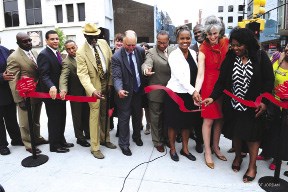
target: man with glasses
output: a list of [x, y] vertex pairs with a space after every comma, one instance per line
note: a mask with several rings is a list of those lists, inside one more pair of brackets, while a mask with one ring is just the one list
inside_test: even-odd
[[[170, 79], [171, 73], [170, 68], [168, 62], [168, 57], [170, 53], [174, 50], [172, 47], [169, 47], [169, 35], [167, 31], [162, 30], [158, 32], [157, 37], [156, 47], [149, 50], [144, 63], [142, 66], [142, 71], [144, 75], [149, 77], [148, 80], [148, 85], [161, 85], [166, 86], [169, 79]], [[164, 152], [164, 147], [165, 139], [167, 139], [167, 130], [164, 129], [163, 114], [163, 108], [165, 93], [161, 90], [158, 90], [151, 92], [147, 95], [148, 99], [148, 104], [151, 122], [151, 126], [152, 140], [154, 145], [159, 152]]]
[[137, 40], [137, 36], [135, 32], [131, 30], [125, 32], [123, 40], [123, 46], [116, 52], [114, 54], [112, 58], [112, 72], [114, 84], [115, 91], [117, 94], [115, 100], [118, 112], [119, 138], [118, 142], [123, 154], [130, 157], [132, 153], [129, 147], [130, 145], [130, 132], [129, 123], [130, 117], [132, 114], [132, 121], [133, 131], [132, 138], [137, 146], [142, 146], [141, 133], [142, 108], [141, 104], [142, 100], [141, 98], [143, 94], [141, 67], [144, 61], [145, 57], [145, 53], [144, 49], [139, 46], [136, 46]]
[[90, 109], [90, 130], [91, 152], [94, 157], [98, 159], [102, 159], [105, 157], [100, 150], [100, 144], [105, 146], [110, 149], [114, 149], [117, 147], [112, 143], [110, 141], [110, 137], [109, 133], [110, 129], [107, 108], [108, 95], [111, 89], [112, 84], [111, 69], [111, 60], [112, 52], [107, 42], [103, 39], [99, 39], [99, 35], [101, 31], [96, 25], [92, 23], [88, 23], [84, 25], [83, 34], [86, 39], [85, 43], [78, 50], [76, 54], [77, 70], [77, 74], [88, 96], [92, 96], [98, 98], [97, 102], [93, 102], [89, 103]]
[[[36, 83], [38, 81], [37, 62], [36, 64], [38, 53], [32, 49], [32, 45], [31, 38], [27, 34], [23, 32], [19, 32], [16, 36], [17, 43], [19, 47], [8, 57], [7, 61], [8, 65], [7, 66], [7, 70], [15, 75], [15, 78], [11, 81], [9, 83], [14, 100], [17, 105], [18, 112], [19, 124], [22, 140], [24, 144], [27, 152], [32, 153], [32, 150], [30, 137], [28, 117], [28, 113], [25, 104], [24, 98], [20, 97], [16, 88], [16, 84], [19, 79], [23, 76], [32, 77]], [[31, 105], [33, 125], [35, 140], [36, 145], [44, 144], [48, 144], [48, 141], [43, 138], [40, 134], [40, 116], [42, 104], [41, 99], [31, 98]], [[41, 153], [40, 149], [36, 148], [36, 153]]]

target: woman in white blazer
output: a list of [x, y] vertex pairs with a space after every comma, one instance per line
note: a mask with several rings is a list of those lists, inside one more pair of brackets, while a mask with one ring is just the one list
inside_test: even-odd
[[[191, 110], [198, 108], [194, 104], [193, 97], [201, 98], [199, 94], [194, 87], [198, 70], [197, 66], [196, 57], [196, 52], [189, 48], [192, 38], [191, 32], [187, 26], [183, 25], [176, 28], [176, 35], [178, 46], [176, 50], [172, 51], [168, 58], [168, 62], [171, 69], [171, 77], [166, 86], [174, 92], [184, 100], [185, 107]], [[179, 107], [171, 98], [167, 97], [165, 100], [165, 122], [168, 128], [168, 134], [170, 146], [170, 153], [171, 159], [175, 161], [179, 161], [179, 157], [176, 152], [175, 145], [176, 133], [181, 132], [182, 138], [182, 149], [180, 150], [180, 154], [186, 157], [190, 160], [194, 161], [197, 159], [188, 151], [188, 143], [190, 131], [193, 127], [197, 126], [197, 122], [201, 122], [200, 119], [200, 112], [184, 112], [180, 111]]]

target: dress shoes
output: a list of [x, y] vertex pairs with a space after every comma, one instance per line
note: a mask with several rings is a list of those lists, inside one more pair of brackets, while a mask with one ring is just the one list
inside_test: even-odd
[[111, 149], [116, 149], [117, 147], [117, 146], [110, 142], [105, 142], [107, 143], [103, 142], [103, 144], [101, 141], [100, 145], [104, 146]]
[[91, 151], [91, 153], [95, 158], [100, 159], [104, 159], [104, 156], [100, 150], [96, 151]]
[[170, 156], [173, 161], [178, 162], [179, 161], [179, 157], [177, 153], [175, 153], [177, 152], [173, 153], [171, 151], [170, 149]]
[[4, 147], [0, 149], [0, 154], [3, 155], [9, 155], [10, 153], [10, 151], [8, 147]]
[[21, 141], [23, 140], [12, 140], [11, 143], [12, 146], [24, 146], [23, 142]]
[[196, 144], [195, 148], [197, 153], [202, 153], [203, 151], [203, 147], [201, 143], [196, 143]]
[[36, 140], [35, 141], [35, 145], [39, 146], [38, 145], [48, 144], [50, 142], [42, 137]]
[[205, 163], [210, 169], [214, 169], [214, 162], [208, 163], [206, 160], [205, 154], [204, 152], [204, 157]]
[[120, 147], [122, 151], [123, 154], [127, 156], [131, 156], [132, 154], [132, 153], [129, 147], [126, 148], [122, 147], [124, 148]]
[[196, 157], [194, 156], [190, 153], [186, 154], [183, 150], [182, 148], [180, 151], [180, 154], [186, 157], [190, 160], [192, 161], [196, 161]]
[[[35, 149], [36, 154], [40, 154], [42, 151], [40, 149], [36, 148]], [[31, 152], [29, 153], [33, 154], [33, 152], [32, 148], [27, 148], [26, 151]]]
[[70, 150], [64, 147], [60, 147], [58, 148], [50, 148], [50, 152], [63, 153], [69, 152]]
[[77, 144], [81, 145], [83, 147], [90, 147], [90, 143], [83, 139], [84, 140], [80, 139], [77, 139]]
[[133, 142], [135, 142], [137, 146], [143, 146], [143, 140], [142, 142], [141, 138], [137, 139], [133, 139]]
[[61, 146], [65, 148], [69, 148], [74, 147], [74, 144], [72, 143], [67, 143], [67, 142], [61, 145]]
[[158, 152], [163, 153], [164, 151], [164, 146], [163, 145], [159, 145], [154, 148], [156, 148]]

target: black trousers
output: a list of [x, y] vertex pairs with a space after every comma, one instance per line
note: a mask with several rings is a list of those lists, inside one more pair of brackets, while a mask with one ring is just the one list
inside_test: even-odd
[[65, 142], [66, 144], [66, 140], [64, 136], [66, 121], [66, 102], [61, 100], [59, 100], [45, 99], [44, 101], [46, 109], [46, 113], [48, 118], [48, 128], [49, 138], [50, 150], [51, 148], [53, 149], [61, 147]]
[[8, 145], [6, 134], [6, 129], [8, 133], [11, 139], [11, 140], [18, 141], [22, 141], [21, 139], [21, 135], [19, 127], [17, 120], [16, 107], [15, 103], [12, 103], [8, 105], [0, 106], [0, 148], [5, 147], [9, 146]]

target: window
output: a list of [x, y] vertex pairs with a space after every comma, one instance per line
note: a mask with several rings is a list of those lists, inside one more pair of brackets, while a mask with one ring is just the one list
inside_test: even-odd
[[243, 16], [238, 16], [238, 22], [241, 22], [243, 20]]
[[67, 16], [68, 22], [74, 22], [74, 15], [73, 4], [67, 4], [66, 7], [67, 12]]
[[56, 17], [57, 23], [63, 23], [63, 16], [62, 5], [55, 5], [56, 13]]
[[230, 16], [228, 18], [228, 23], [233, 23], [233, 18], [234, 17]]
[[228, 12], [233, 12], [233, 5], [229, 5], [228, 8]]
[[238, 11], [244, 11], [244, 5], [238, 5]]
[[85, 4], [83, 3], [79, 3], [77, 4], [78, 10], [78, 17], [79, 21], [85, 21]]
[[223, 12], [223, 6], [218, 6], [218, 12]]
[[5, 27], [12, 27], [19, 26], [19, 22], [18, 5], [18, 1], [16, 0], [3, 0], [4, 15], [5, 23]]
[[25, 0], [26, 17], [27, 25], [33, 25], [42, 24], [42, 17], [41, 4], [41, 0]]

